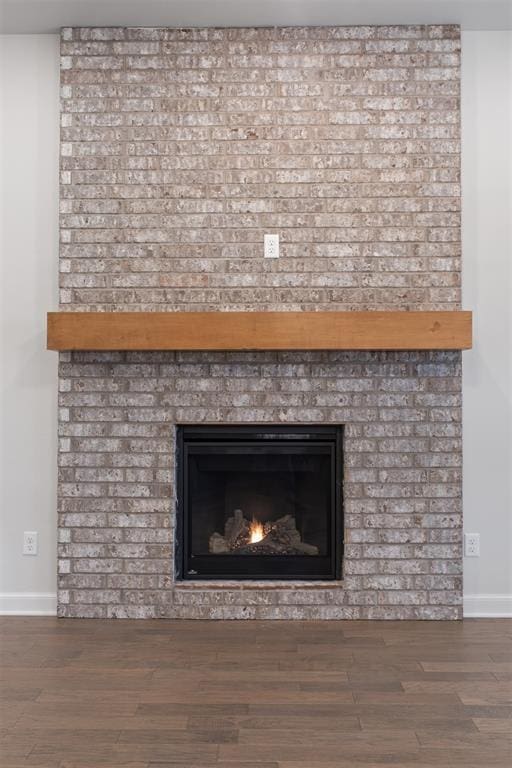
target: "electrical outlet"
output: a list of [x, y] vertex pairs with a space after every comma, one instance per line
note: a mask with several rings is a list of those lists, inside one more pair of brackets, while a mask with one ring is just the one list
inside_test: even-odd
[[264, 234], [264, 258], [279, 258], [279, 234]]
[[480, 534], [476, 533], [464, 533], [464, 553], [466, 557], [480, 557]]
[[37, 532], [33, 531], [25, 531], [23, 541], [23, 555], [37, 555], [38, 545], [38, 536]]

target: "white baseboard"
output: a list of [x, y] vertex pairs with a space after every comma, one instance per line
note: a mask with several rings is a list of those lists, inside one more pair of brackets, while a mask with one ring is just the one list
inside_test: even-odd
[[11, 593], [0, 593], [0, 615], [15, 615], [56, 616], [57, 601], [57, 597], [55, 593], [9, 592]]
[[473, 595], [469, 594], [464, 596], [463, 603], [464, 608], [463, 612], [465, 618], [512, 618], [512, 594], [487, 594]]
[[[0, 593], [0, 615], [23, 615], [56, 616], [57, 598], [55, 593], [41, 593], [13, 592], [11, 593]], [[512, 618], [512, 595], [506, 594], [483, 594], [479, 595], [464, 595], [464, 618]]]

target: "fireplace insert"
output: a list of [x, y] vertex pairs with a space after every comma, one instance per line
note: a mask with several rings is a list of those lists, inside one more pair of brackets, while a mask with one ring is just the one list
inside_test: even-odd
[[177, 430], [177, 528], [176, 549], [177, 577], [181, 579], [336, 579], [341, 577], [342, 545], [342, 427], [330, 426], [179, 426]]

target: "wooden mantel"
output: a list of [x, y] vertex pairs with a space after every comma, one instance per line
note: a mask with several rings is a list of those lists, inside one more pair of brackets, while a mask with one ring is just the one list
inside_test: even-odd
[[401, 311], [335, 312], [316, 312], [49, 312], [47, 320], [47, 348], [53, 350], [278, 350], [414, 350], [467, 349], [472, 346], [472, 313], [468, 311], [435, 311], [415, 312]]

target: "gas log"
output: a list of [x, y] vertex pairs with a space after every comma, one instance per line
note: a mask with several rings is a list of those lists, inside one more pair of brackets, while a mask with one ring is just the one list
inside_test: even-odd
[[244, 516], [242, 510], [238, 509], [226, 521], [223, 535], [216, 531], [209, 538], [209, 553], [215, 554], [260, 555], [319, 555], [318, 547], [302, 541], [293, 516], [288, 514], [272, 522], [261, 523], [253, 519], [250, 523]]

